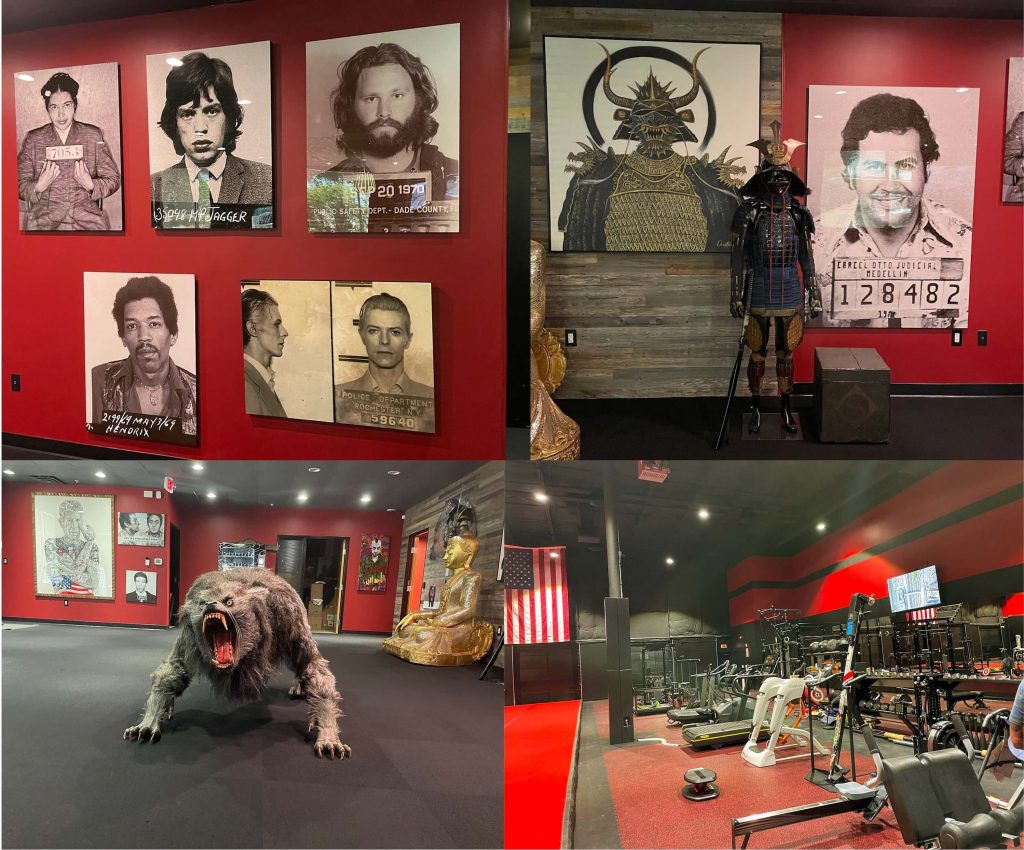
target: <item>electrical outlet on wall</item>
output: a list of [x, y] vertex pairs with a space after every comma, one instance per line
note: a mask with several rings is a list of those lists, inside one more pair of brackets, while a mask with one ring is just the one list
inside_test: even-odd
[[963, 345], [963, 331], [960, 329], [952, 329], [952, 337], [951, 344], [955, 347], [959, 347]]
[[566, 329], [565, 334], [565, 345], [568, 347], [575, 347], [577, 344], [577, 331], [574, 329]]
[[987, 330], [979, 330], [977, 334], [977, 343], [979, 347], [987, 346], [988, 338], [988, 334]]
[[21, 378], [20, 374], [12, 373], [11, 378], [11, 388], [13, 392], [20, 392], [21, 388]]

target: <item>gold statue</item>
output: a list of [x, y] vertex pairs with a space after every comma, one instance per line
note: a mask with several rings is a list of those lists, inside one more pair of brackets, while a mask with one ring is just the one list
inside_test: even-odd
[[411, 612], [396, 625], [393, 636], [383, 642], [384, 651], [416, 664], [439, 666], [467, 665], [482, 658], [490, 648], [493, 638], [492, 624], [474, 618], [483, 576], [471, 566], [481, 544], [473, 534], [467, 521], [459, 523], [459, 534], [450, 539], [443, 557], [444, 564], [454, 572], [441, 591], [440, 604], [436, 612]]
[[560, 385], [565, 374], [566, 358], [558, 339], [544, 328], [546, 291], [544, 247], [531, 240], [530, 271], [531, 347], [531, 460], [577, 460], [580, 454], [580, 426], [561, 411], [550, 395]]

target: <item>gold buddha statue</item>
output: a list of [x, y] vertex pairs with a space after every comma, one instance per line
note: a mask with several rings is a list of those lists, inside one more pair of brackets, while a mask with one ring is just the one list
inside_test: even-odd
[[411, 612], [397, 624], [392, 636], [383, 642], [384, 651], [416, 664], [439, 666], [467, 665], [482, 658], [490, 648], [493, 638], [492, 624], [474, 618], [483, 576], [471, 566], [481, 544], [473, 534], [467, 521], [459, 524], [459, 533], [450, 539], [443, 558], [446, 567], [453, 572], [441, 592], [439, 607], [435, 612]]
[[545, 251], [540, 243], [531, 240], [530, 267], [531, 358], [531, 460], [577, 460], [580, 454], [580, 429], [577, 423], [561, 411], [551, 396], [561, 383], [566, 370], [566, 357], [558, 339], [544, 327], [546, 307], [546, 284]]

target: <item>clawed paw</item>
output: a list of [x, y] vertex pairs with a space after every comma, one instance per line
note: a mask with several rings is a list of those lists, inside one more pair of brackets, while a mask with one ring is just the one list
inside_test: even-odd
[[350, 747], [344, 744], [337, 738], [328, 738], [320, 737], [314, 746], [315, 755], [320, 758], [326, 757], [330, 759], [343, 759], [352, 755], [352, 751]]
[[141, 743], [149, 742], [155, 744], [160, 740], [161, 732], [159, 725], [140, 724], [126, 729], [123, 734], [123, 739], [131, 741], [137, 740]]
[[290, 697], [295, 697], [300, 698], [304, 696], [304, 693], [302, 685], [300, 681], [296, 680], [290, 688], [288, 692]]

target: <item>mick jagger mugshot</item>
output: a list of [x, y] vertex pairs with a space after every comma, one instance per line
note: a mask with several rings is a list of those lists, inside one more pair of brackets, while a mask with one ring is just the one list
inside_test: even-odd
[[156, 276], [131, 277], [116, 293], [112, 313], [121, 342], [128, 352], [128, 357], [94, 366], [91, 371], [92, 423], [95, 430], [107, 434], [161, 439], [152, 432], [162, 431], [163, 438], [177, 442], [195, 442], [198, 424], [198, 384], [196, 375], [176, 365], [170, 355], [178, 337], [178, 310], [171, 287]]
[[272, 225], [272, 167], [268, 164], [234, 156], [245, 113], [235, 90], [231, 68], [223, 61], [198, 51], [182, 56], [180, 65], [171, 69], [166, 78], [166, 96], [158, 125], [171, 141], [181, 161], [151, 176], [154, 227], [188, 229], [265, 227]]
[[[414, 54], [398, 44], [388, 42], [362, 48], [338, 67], [338, 82], [329, 99], [342, 160], [312, 179], [307, 189], [311, 230], [359, 230], [368, 221], [414, 216], [426, 220], [433, 216], [453, 218], [451, 202], [459, 198], [459, 163], [431, 143], [440, 126], [434, 115], [439, 106], [435, 81], [429, 68]], [[394, 228], [399, 231], [416, 229], [415, 223]]]
[[122, 183], [119, 169], [99, 127], [76, 120], [80, 84], [66, 72], [52, 74], [39, 90], [50, 123], [28, 131], [25, 137], [18, 158], [19, 197], [26, 203], [27, 209], [23, 221], [23, 230], [99, 231], [112, 229], [109, 217], [102, 207], [102, 201], [116, 192]]
[[359, 336], [366, 350], [367, 370], [357, 379], [335, 385], [336, 422], [404, 428], [411, 430], [434, 432], [434, 387], [413, 380], [405, 369], [405, 353], [414, 341], [410, 313], [404, 302], [384, 291], [366, 299], [360, 307], [358, 322]]
[[[815, 261], [826, 315], [825, 325], [860, 327], [948, 327], [955, 321], [966, 324], [966, 282], [965, 262], [969, 262], [972, 225], [951, 210], [925, 196], [930, 170], [940, 155], [939, 145], [925, 110], [915, 99], [879, 92], [860, 101], [853, 108], [842, 132], [842, 179], [854, 197], [828, 224], [818, 219], [813, 240]], [[859, 279], [872, 274], [885, 279], [872, 288]], [[853, 318], [842, 316], [850, 304], [860, 308]], [[909, 308], [917, 316], [899, 315], [896, 307]]]

